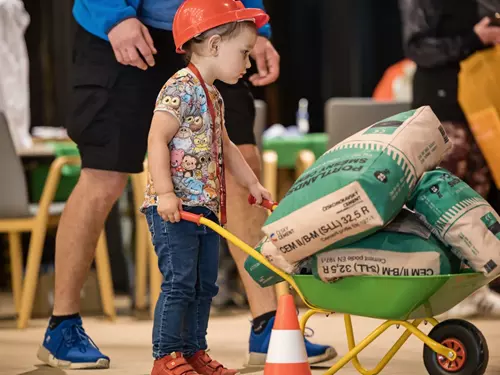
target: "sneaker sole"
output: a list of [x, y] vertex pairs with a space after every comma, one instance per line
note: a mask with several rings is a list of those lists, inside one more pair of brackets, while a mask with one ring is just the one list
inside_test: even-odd
[[68, 361], [61, 360], [56, 358], [42, 345], [39, 349], [37, 353], [37, 358], [41, 361], [50, 366], [55, 368], [70, 369], [108, 369], [109, 367], [110, 361], [106, 359], [102, 358], [97, 361], [93, 363], [88, 362], [82, 363], [75, 363]]
[[[244, 367], [248, 368], [257, 367], [261, 368], [265, 366], [267, 354], [261, 353], [252, 353], [252, 352], [248, 354], [246, 364], [245, 362]], [[327, 361], [336, 358], [338, 354], [334, 348], [330, 346], [323, 354], [316, 356], [308, 357], [309, 364], [315, 364]]]

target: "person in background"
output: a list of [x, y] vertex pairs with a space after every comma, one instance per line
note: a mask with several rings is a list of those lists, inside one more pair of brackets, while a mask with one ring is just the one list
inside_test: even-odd
[[372, 96], [373, 100], [382, 102], [387, 101], [402, 101], [411, 102], [412, 96], [412, 85], [413, 77], [416, 67], [415, 63], [408, 59], [404, 59], [392, 65], [387, 68], [374, 90]]
[[[400, 0], [400, 8], [402, 17], [404, 46], [406, 57], [416, 63], [417, 67], [413, 79], [412, 108], [429, 105], [442, 123], [454, 145], [453, 149], [445, 158], [441, 166], [456, 175], [467, 183], [486, 199], [491, 189], [491, 178], [487, 164], [471, 133], [464, 114], [458, 102], [458, 76], [460, 69], [460, 62], [478, 51], [500, 43], [500, 28], [491, 25], [488, 17], [481, 18], [478, 3], [474, 0]], [[449, 311], [447, 315], [465, 317], [479, 314], [500, 317], [500, 296], [485, 286]]]
[[[65, 206], [57, 232], [56, 245], [54, 309], [37, 356], [40, 360], [53, 367], [76, 368], [109, 368], [110, 360], [93, 342], [83, 328], [80, 312], [80, 292], [93, 259], [99, 234], [112, 207], [124, 190], [129, 174], [142, 172], [150, 125], [156, 98], [163, 85], [174, 73], [184, 67], [184, 59], [177, 54], [172, 33], [173, 17], [183, 0], [74, 0], [73, 15], [78, 24], [74, 43], [72, 81], [72, 106], [67, 127], [68, 134], [78, 146], [82, 161], [81, 176]], [[218, 81], [214, 84], [223, 97], [227, 132], [256, 175], [260, 176], [260, 159], [253, 134], [254, 108], [253, 99], [246, 82], [241, 79], [233, 86]], [[253, 319], [249, 342], [249, 365], [261, 365], [265, 363], [277, 303], [274, 288], [260, 288], [244, 270], [245, 253], [231, 246], [231, 251], [245, 286]], [[247, 192], [228, 172], [227, 185], [228, 229], [250, 245], [257, 244], [261, 237], [261, 227], [266, 218], [266, 212], [258, 207], [251, 207], [247, 201]], [[267, 85], [277, 80], [279, 73], [279, 56], [269, 40], [271, 33], [270, 24], [261, 27], [251, 55], [256, 62], [258, 72], [247, 79], [255, 86]], [[333, 347], [313, 344], [306, 340], [307, 354], [311, 363], [327, 360], [335, 357], [336, 353]], [[244, 0], [243, 4], [248, 7], [263, 9], [262, 0]], [[193, 129], [200, 125], [193, 118]]]

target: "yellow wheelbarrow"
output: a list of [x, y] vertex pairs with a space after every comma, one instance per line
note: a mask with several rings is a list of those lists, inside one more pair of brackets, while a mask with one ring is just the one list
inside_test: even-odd
[[[478, 289], [491, 281], [479, 273], [469, 272], [449, 275], [427, 276], [360, 276], [344, 278], [334, 283], [326, 283], [311, 275], [290, 275], [273, 266], [266, 258], [250, 246], [214, 222], [196, 214], [181, 212], [182, 219], [209, 227], [281, 277], [293, 288], [309, 308], [300, 321], [300, 325], [303, 332], [309, 318], [316, 313], [326, 314], [343, 313], [349, 352], [334, 364], [324, 375], [333, 375], [351, 361], [359, 373], [365, 375], [374, 375], [379, 374], [412, 334], [424, 343], [423, 358], [426, 369], [430, 375], [482, 375], [486, 370], [489, 358], [488, 346], [482, 333], [472, 324], [464, 320], [454, 319], [438, 322], [434, 317], [447, 311]], [[405, 331], [374, 369], [368, 370], [362, 367], [357, 355], [391, 326], [405, 327]], [[355, 343], [351, 315], [386, 320], [382, 324], [358, 344]], [[433, 327], [428, 336], [418, 328], [423, 323], [430, 323]], [[277, 206], [275, 202], [263, 201], [262, 206], [271, 210]], [[249, 197], [249, 202], [254, 203], [253, 197]]]

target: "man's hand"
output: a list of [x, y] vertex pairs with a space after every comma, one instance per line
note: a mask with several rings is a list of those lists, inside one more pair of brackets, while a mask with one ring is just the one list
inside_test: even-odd
[[155, 66], [155, 61], [153, 55], [157, 53], [153, 40], [147, 28], [136, 18], [130, 18], [121, 22], [111, 29], [108, 35], [111, 44], [117, 61], [122, 64], [134, 66], [145, 71], [148, 67], [141, 57], [138, 52], [143, 56], [149, 66]]
[[484, 17], [481, 21], [474, 26], [474, 31], [478, 36], [484, 45], [500, 44], [500, 27], [490, 26], [490, 21], [489, 17]]
[[256, 62], [258, 73], [252, 75], [249, 79], [254, 86], [263, 86], [275, 82], [279, 76], [279, 68], [280, 56], [269, 40], [262, 36], [258, 36], [257, 41], [251, 53], [252, 57]]

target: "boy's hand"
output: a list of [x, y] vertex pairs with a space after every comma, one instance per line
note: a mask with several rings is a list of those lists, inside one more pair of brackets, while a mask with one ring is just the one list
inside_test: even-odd
[[158, 205], [157, 210], [162, 219], [166, 221], [170, 221], [171, 223], [180, 222], [180, 212], [182, 209], [182, 201], [172, 192], [169, 193], [162, 194], [158, 196]]
[[263, 199], [271, 200], [271, 195], [268, 190], [263, 187], [259, 182], [257, 182], [249, 186], [249, 192], [256, 200], [255, 204], [256, 203], [257, 205], [261, 204]]

